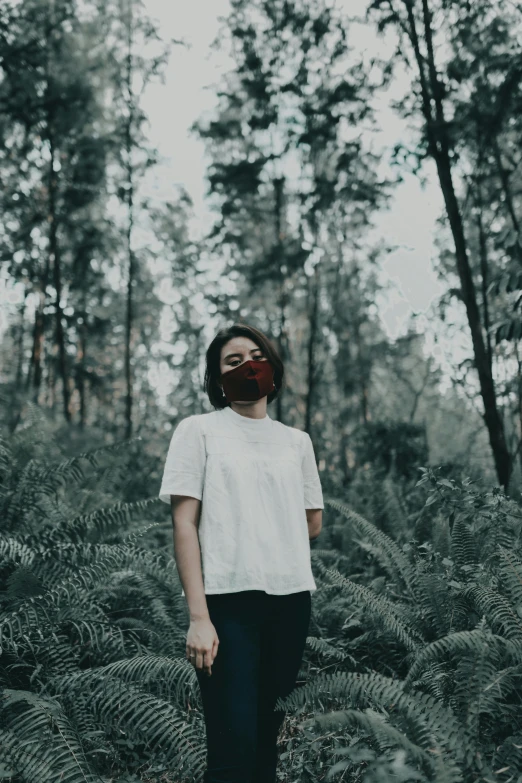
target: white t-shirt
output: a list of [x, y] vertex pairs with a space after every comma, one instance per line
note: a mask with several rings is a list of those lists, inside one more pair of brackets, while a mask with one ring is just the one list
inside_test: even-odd
[[207, 413], [189, 416], [179, 422], [172, 436], [166, 459], [159, 498], [170, 505], [170, 495], [186, 495], [202, 500], [198, 532], [205, 594], [258, 590], [273, 594], [282, 594], [317, 589], [311, 568], [309, 535], [305, 508], [324, 509], [322, 490], [310, 436], [305, 432], [272, 419], [268, 414], [262, 419], [247, 418], [228, 407]]

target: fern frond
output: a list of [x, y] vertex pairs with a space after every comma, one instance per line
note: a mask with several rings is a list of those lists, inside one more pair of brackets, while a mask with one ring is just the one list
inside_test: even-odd
[[418, 676], [423, 669], [441, 657], [464, 653], [478, 655], [485, 643], [494, 645], [500, 650], [506, 650], [506, 641], [503, 637], [488, 633], [480, 629], [474, 629], [470, 631], [462, 631], [449, 634], [427, 645], [418, 652], [404, 681], [405, 687], [409, 687]]
[[368, 643], [376, 636], [370, 632], [365, 632], [356, 637], [351, 639], [348, 643], [353, 648], [359, 647]]
[[522, 621], [518, 616], [508, 601], [500, 594], [490, 587], [475, 585], [471, 585], [464, 589], [463, 594], [466, 598], [471, 598], [478, 609], [480, 614], [486, 616], [491, 627], [501, 630], [508, 639], [522, 639]]
[[[204, 760], [205, 752], [202, 722], [189, 723], [183, 713], [168, 702], [149, 693], [135, 682], [124, 681], [113, 675], [108, 674], [105, 667], [83, 671], [61, 678], [56, 677], [48, 687], [52, 695], [59, 697], [72, 720], [80, 721], [86, 710], [103, 730], [110, 735], [116, 727], [138, 742], [143, 743], [149, 752], [162, 754], [174, 772], [197, 773]], [[119, 670], [127, 676], [133, 673], [131, 668]]]
[[470, 622], [469, 624], [470, 607], [469, 600], [464, 596], [462, 592], [457, 592], [452, 594], [451, 599], [451, 603], [449, 611], [449, 631], [468, 630]]
[[484, 643], [473, 655], [462, 657], [457, 666], [455, 676], [455, 686], [452, 695], [452, 703], [458, 704], [459, 711], [462, 715], [468, 734], [473, 737], [476, 743], [480, 743], [481, 716], [489, 716], [494, 720], [503, 711], [504, 692], [505, 688], [509, 689], [510, 678], [504, 673], [499, 672], [499, 656], [497, 651], [489, 648], [488, 644]]
[[127, 546], [112, 545], [103, 549], [96, 562], [79, 569], [39, 596], [26, 598], [16, 610], [3, 616], [0, 620], [0, 652], [3, 646], [16, 645], [16, 640], [22, 638], [26, 627], [38, 627], [44, 617], [46, 625], [52, 627], [53, 622], [49, 613], [71, 605], [82, 606], [89, 598], [89, 591], [99, 584], [103, 584], [111, 574], [127, 562], [129, 557], [148, 562], [154, 561], [154, 556], [144, 550], [135, 550]]
[[152, 689], [153, 693], [181, 708], [186, 708], [188, 702], [199, 699], [200, 693], [194, 668], [186, 659], [174, 658], [147, 653], [142, 655], [116, 661], [96, 668], [97, 675], [106, 675], [109, 679], [115, 677], [125, 683], [136, 684], [145, 689]]
[[349, 660], [352, 666], [357, 666], [357, 661], [349, 654], [344, 651], [339, 649], [331, 644], [327, 640], [317, 637], [309, 636], [306, 640], [307, 645], [315, 652], [318, 653], [328, 659], [331, 659], [339, 661]]
[[38, 511], [38, 505], [34, 487], [38, 485], [38, 465], [37, 461], [31, 458], [22, 468], [19, 475], [15, 478], [13, 473], [11, 473], [10, 479], [17, 482], [14, 489], [9, 488], [3, 495], [2, 514], [2, 526], [4, 530], [11, 530], [16, 524], [19, 530], [20, 524], [28, 513], [36, 514]]
[[397, 537], [408, 529], [408, 513], [401, 498], [396, 480], [388, 474], [382, 479], [383, 509], [388, 519], [387, 528]]
[[[54, 498], [60, 488], [72, 482], [77, 483], [85, 477], [82, 463], [86, 462], [96, 469], [98, 465], [98, 456], [124, 449], [132, 442], [142, 438], [137, 436], [130, 439], [112, 444], [107, 444], [92, 450], [84, 452], [56, 463], [47, 464], [34, 459], [29, 459], [19, 472], [11, 471], [12, 484], [4, 495], [3, 520], [5, 529], [10, 529], [15, 522], [18, 529], [27, 515], [38, 513], [38, 502], [40, 498]], [[152, 498], [137, 503], [150, 503], [156, 499]]]
[[317, 559], [319, 559], [324, 563], [328, 563], [334, 567], [345, 565], [351, 568], [352, 563], [349, 557], [348, 557], [341, 552], [335, 549], [324, 549], [314, 548], [311, 552], [311, 556], [312, 562]]
[[[60, 525], [56, 525], [52, 529], [39, 531], [40, 541], [43, 535], [49, 535], [45, 545], [50, 545], [59, 540], [69, 540], [75, 542], [85, 541], [87, 536], [94, 534], [102, 537], [114, 532], [127, 529], [132, 519], [132, 513], [136, 511], [146, 511], [152, 505], [156, 504], [156, 498], [149, 498], [126, 503], [119, 501], [109, 507], [98, 508], [87, 514], [82, 514], [66, 520]], [[159, 523], [150, 523], [143, 530], [135, 531], [122, 540], [122, 544], [133, 542], [150, 528], [158, 526]]]
[[499, 547], [500, 561], [498, 567], [498, 571], [499, 575], [510, 594], [511, 599], [515, 608], [522, 613], [522, 559], [515, 554], [512, 550], [505, 549], [504, 547]]
[[458, 566], [473, 565], [477, 563], [477, 555], [474, 538], [468, 526], [464, 521], [462, 517], [457, 516], [453, 524], [451, 535], [451, 552], [453, 559]]
[[[504, 739], [502, 743], [495, 748], [494, 754], [491, 766], [493, 770], [504, 769], [508, 780], [513, 776], [522, 770], [522, 729], [518, 733], [512, 734]], [[520, 773], [518, 778], [512, 778], [518, 783], [520, 777]]]
[[[41, 571], [35, 567], [36, 574], [44, 576], [47, 586], [58, 585], [71, 578], [82, 568], [111, 559], [116, 570], [127, 569], [146, 574], [153, 578], [165, 588], [172, 587], [177, 593], [180, 584], [177, 572], [177, 566], [174, 558], [168, 557], [162, 552], [157, 552], [134, 546], [129, 537], [129, 543], [113, 544], [81, 542], [77, 543], [65, 542], [54, 543], [51, 550], [38, 550], [37, 564], [41, 566]], [[32, 534], [23, 537], [22, 542], [29, 546], [37, 547], [39, 543]], [[64, 577], [65, 569], [72, 571]]]
[[423, 642], [422, 637], [415, 628], [406, 625], [400, 615], [400, 607], [375, 593], [367, 587], [359, 585], [344, 577], [337, 571], [330, 569], [326, 569], [327, 574], [335, 584], [353, 596], [372, 613], [379, 617], [385, 630], [392, 634], [395, 638], [409, 650], [416, 649], [419, 643]]
[[54, 440], [54, 426], [46, 415], [41, 407], [31, 401], [26, 399], [24, 403], [24, 419], [19, 421], [15, 429], [9, 436], [9, 441], [13, 448], [14, 453], [22, 450], [27, 453], [34, 451], [36, 446], [43, 444], [48, 444]]
[[398, 585], [404, 585], [411, 596], [415, 598], [415, 573], [414, 568], [397, 544], [392, 539], [362, 516], [341, 502], [327, 498], [325, 503], [338, 511], [350, 522], [363, 533], [368, 540], [382, 553], [381, 558], [382, 565]]
[[128, 439], [117, 441], [111, 444], [104, 444], [94, 449], [89, 450], [67, 458], [58, 463], [54, 463], [48, 466], [42, 465], [41, 479], [47, 484], [52, 485], [57, 489], [61, 486], [64, 486], [70, 480], [79, 481], [84, 477], [84, 473], [82, 469], [82, 462], [87, 462], [93, 468], [97, 468], [99, 465], [98, 457], [128, 449], [130, 444], [142, 440], [141, 436], [136, 436]]
[[44, 698], [31, 692], [3, 689], [1, 708], [3, 726], [9, 731], [3, 731], [1, 756], [26, 780], [41, 783], [54, 783], [58, 780], [68, 783], [100, 783], [100, 777], [91, 766], [75, 730], [59, 703], [55, 699]]
[[5, 535], [0, 535], [0, 560], [5, 564], [10, 562], [14, 562], [18, 565], [22, 565], [27, 567], [32, 565], [36, 557], [36, 553], [33, 548], [13, 536]]
[[360, 728], [375, 738], [381, 749], [394, 746], [403, 748], [416, 763], [427, 765], [431, 765], [432, 759], [427, 751], [412, 742], [401, 732], [387, 722], [385, 715], [368, 708], [364, 711], [351, 709], [332, 711], [322, 714], [317, 714], [301, 723], [299, 727], [312, 728], [317, 727], [321, 730], [332, 730], [355, 726]]
[[417, 566], [417, 584], [418, 606], [421, 611], [423, 626], [427, 629], [428, 638], [434, 634], [443, 635], [447, 632], [451, 622], [450, 615], [453, 605], [451, 593], [446, 579], [441, 575], [426, 570], [421, 561]]
[[502, 526], [501, 521], [497, 524], [494, 519], [485, 530], [485, 539], [481, 551], [481, 558], [482, 562], [486, 562], [497, 554], [500, 548], [503, 548], [512, 551], [516, 545], [513, 531]]
[[[448, 703], [447, 695], [453, 689], [453, 672], [449, 670], [446, 664], [436, 662], [426, 665], [412, 683], [412, 687], [428, 693], [442, 703]], [[408, 681], [408, 690], [410, 685]]]
[[[13, 460], [12, 450], [11, 450], [8, 442], [0, 433], [0, 475], [7, 472]], [[2, 497], [6, 489], [5, 485], [0, 481], [0, 497]]]
[[418, 728], [419, 736], [430, 737], [435, 736], [442, 747], [454, 755], [456, 759], [464, 762], [473, 758], [474, 750], [469, 738], [451, 710], [429, 695], [421, 692], [406, 692], [402, 682], [376, 673], [337, 672], [339, 673], [318, 675], [311, 681], [296, 689], [284, 699], [279, 698], [274, 708], [285, 710], [296, 710], [307, 704], [324, 708], [325, 699], [349, 700], [355, 707], [374, 706], [378, 709], [386, 711], [389, 716], [402, 715]]

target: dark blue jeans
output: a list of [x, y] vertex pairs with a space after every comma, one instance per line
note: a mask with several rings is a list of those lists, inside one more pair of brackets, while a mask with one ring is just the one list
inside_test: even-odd
[[207, 743], [207, 768], [203, 778], [204, 783], [276, 783], [277, 747], [278, 734], [285, 712], [273, 710], [277, 698], [286, 696], [295, 688], [308, 632], [311, 612], [311, 595], [309, 590], [283, 595], [272, 595], [260, 590], [248, 590], [235, 593], [211, 594], [206, 597], [210, 617], [220, 641], [210, 677], [196, 668], [203, 704]]

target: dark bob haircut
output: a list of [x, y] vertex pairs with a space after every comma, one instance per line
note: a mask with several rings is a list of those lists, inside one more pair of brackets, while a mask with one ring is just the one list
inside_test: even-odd
[[222, 409], [230, 406], [219, 384], [221, 374], [220, 367], [221, 349], [231, 339], [238, 336], [243, 336], [249, 338], [263, 350], [265, 356], [274, 369], [274, 378], [275, 388], [267, 397], [267, 404], [277, 397], [283, 385], [284, 377], [284, 366], [277, 350], [268, 337], [255, 327], [242, 323], [236, 322], [229, 327], [223, 328], [218, 332], [208, 347], [206, 354], [206, 364], [204, 382], [204, 388], [209, 398], [211, 405], [216, 409]]

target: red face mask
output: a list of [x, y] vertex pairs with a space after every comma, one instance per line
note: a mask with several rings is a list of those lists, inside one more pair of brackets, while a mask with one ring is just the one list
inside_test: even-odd
[[223, 386], [223, 391], [228, 402], [237, 401], [252, 401], [257, 400], [269, 394], [275, 387], [273, 377], [273, 368], [268, 360], [248, 360], [222, 374], [220, 380]]

